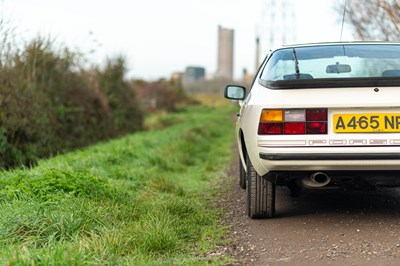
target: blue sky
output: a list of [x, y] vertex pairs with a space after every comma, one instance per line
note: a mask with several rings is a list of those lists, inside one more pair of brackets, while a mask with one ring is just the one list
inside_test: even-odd
[[[106, 56], [122, 54], [128, 57], [131, 77], [152, 80], [162, 77], [169, 77], [173, 71], [183, 71], [187, 65], [204, 66], [209, 74], [216, 71], [217, 53], [217, 25], [235, 29], [235, 77], [239, 78], [243, 68], [247, 68], [250, 72], [254, 72], [255, 42], [256, 31], [259, 32], [267, 12], [266, 0], [136, 0], [115, 0], [111, 1], [99, 0], [1, 0], [1, 15], [16, 27], [16, 32], [26, 40], [39, 34], [48, 35], [72, 48], [78, 48], [84, 52], [95, 51], [88, 56], [92, 62], [102, 62]], [[296, 14], [296, 42], [338, 41], [340, 34], [340, 19], [332, 7], [340, 1], [328, 0], [291, 0]], [[345, 27], [344, 40], [351, 40], [351, 34]], [[264, 41], [261, 54], [265, 55], [268, 49]]]

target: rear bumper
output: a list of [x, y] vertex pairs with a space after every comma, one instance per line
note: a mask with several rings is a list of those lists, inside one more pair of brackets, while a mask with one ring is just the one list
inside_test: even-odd
[[341, 147], [311, 148], [305, 147], [287, 148], [271, 148], [259, 147], [257, 153], [253, 153], [252, 161], [256, 170], [260, 175], [264, 175], [271, 171], [400, 171], [400, 147]]
[[276, 161], [297, 160], [311, 160], [315, 161], [316, 160], [320, 161], [333, 160], [393, 160], [400, 160], [400, 153], [382, 153], [378, 154], [356, 153], [346, 153], [342, 154], [328, 153], [309, 153], [301, 154], [297, 153], [287, 154], [275, 154], [259, 152], [259, 158], [266, 160]]

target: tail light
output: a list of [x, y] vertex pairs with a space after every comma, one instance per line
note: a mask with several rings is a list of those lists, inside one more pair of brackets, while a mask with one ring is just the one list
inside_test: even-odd
[[258, 132], [259, 135], [291, 135], [314, 134], [327, 134], [327, 109], [264, 109], [261, 114], [259, 123]]

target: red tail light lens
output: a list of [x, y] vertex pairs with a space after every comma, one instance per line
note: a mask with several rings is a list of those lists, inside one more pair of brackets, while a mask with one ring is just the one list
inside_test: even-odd
[[260, 135], [278, 135], [283, 134], [283, 123], [261, 123], [259, 124], [258, 133]]
[[288, 135], [299, 134], [305, 134], [305, 123], [303, 122], [286, 122], [284, 128], [284, 134]]
[[327, 109], [309, 109], [307, 110], [306, 111], [306, 121], [327, 121]]
[[[272, 109], [274, 110], [264, 109], [261, 114], [258, 131], [258, 135], [282, 135], [280, 134], [289, 135], [314, 134], [327, 134], [328, 130], [327, 122], [328, 114], [328, 110], [320, 108], [321, 109]], [[272, 119], [266, 119], [274, 114], [280, 114], [280, 121], [278, 122]]]
[[327, 134], [327, 123], [325, 122], [307, 122], [306, 129], [306, 134]]

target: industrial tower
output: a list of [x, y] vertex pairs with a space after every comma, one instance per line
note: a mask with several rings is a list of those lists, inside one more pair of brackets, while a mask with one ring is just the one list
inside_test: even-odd
[[234, 55], [234, 30], [225, 28], [218, 26], [218, 53], [217, 70], [216, 77], [225, 79], [229, 80], [233, 79]]

